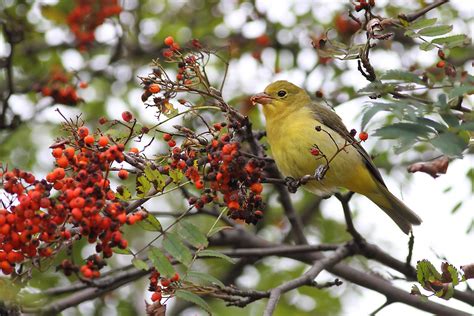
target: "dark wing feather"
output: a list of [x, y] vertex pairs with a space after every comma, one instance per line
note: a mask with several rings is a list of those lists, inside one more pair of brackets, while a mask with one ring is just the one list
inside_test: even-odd
[[333, 110], [326, 106], [314, 103], [312, 103], [310, 107], [316, 119], [325, 125], [330, 127], [345, 139], [352, 143], [352, 146], [354, 146], [363, 158], [365, 164], [367, 168], [374, 177], [376, 179], [382, 184], [386, 187], [383, 179], [379, 171], [373, 162], [370, 156], [358, 142], [355, 139], [349, 132], [341, 119]]

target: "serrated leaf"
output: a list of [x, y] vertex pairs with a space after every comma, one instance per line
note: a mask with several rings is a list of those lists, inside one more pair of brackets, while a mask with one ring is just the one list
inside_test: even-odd
[[386, 111], [390, 109], [390, 106], [389, 106], [385, 104], [378, 104], [370, 107], [366, 109], [363, 113], [361, 121], [361, 130], [365, 132], [367, 125], [370, 121], [378, 112], [382, 111]]
[[189, 291], [178, 289], [180, 290], [176, 290], [175, 295], [178, 298], [183, 299], [190, 302], [195, 304], [207, 311], [210, 316], [211, 312], [210, 307], [202, 298], [195, 294]]
[[462, 34], [456, 34], [458, 35], [454, 35], [445, 37], [440, 37], [432, 40], [431, 43], [435, 44], [454, 45], [458, 45], [469, 44], [469, 39], [466, 35]]
[[417, 279], [418, 281], [425, 289], [430, 290], [430, 286], [427, 286], [427, 282], [439, 281], [441, 279], [441, 275], [436, 269], [430, 261], [426, 260], [420, 260], [422, 261], [418, 261], [416, 268], [417, 272]]
[[137, 180], [136, 189], [138, 197], [144, 197], [149, 191], [151, 187], [151, 183], [144, 175], [140, 175], [142, 176], [137, 177]]
[[135, 258], [133, 260], [132, 258], [132, 263], [134, 266], [136, 268], [140, 270], [145, 270], [146, 272], [149, 268], [148, 265], [145, 261]]
[[146, 166], [144, 170], [145, 175], [148, 180], [153, 183], [154, 187], [158, 190], [162, 190], [166, 183], [164, 176], [156, 169], [152, 169], [150, 166]]
[[183, 179], [184, 175], [182, 171], [178, 169], [170, 169], [169, 171], [169, 175], [173, 181], [174, 183], [178, 183]]
[[121, 187], [123, 194], [120, 194], [118, 191], [115, 193], [116, 197], [120, 199], [121, 200], [126, 201], [130, 200], [131, 196], [131, 194], [127, 187], [123, 186]]
[[436, 26], [432, 26], [426, 27], [418, 31], [419, 35], [431, 37], [436, 36], [443, 35], [452, 31], [453, 27], [452, 25], [438, 25]]
[[177, 260], [185, 265], [189, 265], [192, 261], [193, 257], [188, 247], [186, 247], [179, 237], [173, 233], [166, 233], [163, 242], [163, 246], [165, 250]]
[[434, 128], [435, 130], [439, 132], [444, 131], [448, 128], [446, 125], [440, 123], [428, 118], [424, 117], [417, 117], [416, 121], [421, 124]]
[[417, 83], [422, 85], [426, 85], [427, 84], [416, 75], [410, 72], [399, 70], [389, 70], [380, 76], [381, 79], [390, 80], [394, 80], [406, 82], [410, 82]]
[[152, 214], [148, 214], [148, 216], [144, 219], [141, 221], [137, 222], [138, 226], [139, 226], [143, 229], [149, 231], [162, 231], [162, 226], [158, 219], [153, 215]]
[[206, 235], [202, 232], [194, 225], [193, 224], [186, 221], [181, 221], [178, 227], [178, 234], [187, 242], [197, 248], [204, 248], [208, 246], [208, 241]]
[[463, 138], [456, 134], [449, 132], [445, 132], [440, 134], [436, 137], [430, 140], [431, 144], [445, 154], [449, 156], [460, 156], [463, 151], [467, 148], [468, 144]]
[[150, 259], [153, 265], [158, 272], [165, 277], [169, 278], [173, 276], [175, 273], [174, 267], [173, 267], [168, 259], [163, 253], [161, 250], [155, 247], [151, 246], [148, 252], [148, 256]]
[[430, 134], [436, 132], [431, 128], [423, 125], [412, 123], [394, 123], [396, 124], [389, 125], [381, 128], [376, 131], [374, 135], [378, 136], [382, 138], [388, 139], [409, 138], [426, 137]]
[[225, 287], [225, 285], [218, 279], [213, 276], [206, 273], [195, 271], [189, 271], [188, 270], [186, 279], [187, 278], [195, 279], [199, 281], [204, 281], [204, 283], [216, 284], [217, 285], [220, 287]]
[[214, 250], [206, 249], [198, 252], [198, 257], [213, 257], [223, 259], [229, 262], [230, 263], [234, 263], [234, 260], [230, 257], [220, 252]]
[[126, 255], [133, 255], [133, 254], [130, 249], [126, 248], [127, 249], [122, 249], [117, 247], [113, 247], [115, 248], [112, 248], [112, 250], [114, 253]]
[[431, 26], [435, 24], [437, 20], [437, 18], [433, 18], [429, 19], [420, 19], [414, 22], [409, 25], [409, 28], [413, 29], [417, 29], [426, 27]]

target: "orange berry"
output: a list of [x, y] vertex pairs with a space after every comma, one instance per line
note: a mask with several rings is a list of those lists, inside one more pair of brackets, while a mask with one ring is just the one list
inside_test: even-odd
[[157, 84], [151, 84], [148, 88], [148, 90], [149, 92], [154, 94], [160, 92], [161, 89], [159, 85]]
[[256, 194], [260, 194], [263, 190], [263, 185], [260, 183], [253, 183], [250, 187], [251, 191]]
[[367, 134], [369, 133], [364, 132], [360, 132], [359, 134], [359, 138], [361, 141], [365, 141], [367, 140], [369, 135]]
[[83, 81], [82, 80], [79, 84], [79, 87], [82, 89], [84, 89], [88, 87], [88, 83]]
[[109, 141], [108, 137], [106, 136], [102, 136], [100, 137], [98, 142], [99, 146], [104, 147], [108, 145]]
[[69, 164], [69, 162], [67, 158], [68, 157], [62, 156], [56, 160], [57, 165], [62, 168], [64, 168], [68, 166]]
[[56, 148], [54, 148], [52, 152], [53, 157], [58, 158], [62, 156], [63, 150], [62, 148], [58, 147]]
[[195, 182], [195, 187], [199, 190], [204, 188], [204, 182], [201, 180], [199, 180]]
[[123, 180], [127, 179], [129, 174], [127, 170], [123, 169], [121, 169], [118, 173], [118, 177]]
[[65, 176], [65, 170], [62, 168], [55, 168], [53, 172], [55, 175], [56, 180], [60, 180], [64, 178]]
[[171, 36], [169, 36], [165, 38], [164, 43], [165, 45], [169, 46], [173, 45], [174, 41], [173, 37]]
[[239, 203], [236, 201], [230, 201], [228, 204], [229, 209], [239, 209], [240, 207]]
[[130, 148], [129, 152], [131, 153], [138, 154], [139, 153], [139, 149], [135, 147], [131, 147], [133, 148]]
[[84, 138], [84, 142], [88, 145], [92, 145], [94, 142], [95, 141], [94, 136], [90, 135], [89, 135]]
[[75, 149], [71, 147], [69, 147], [64, 150], [64, 152], [65, 156], [70, 159], [73, 157], [74, 157], [75, 153]]
[[437, 68], [444, 68], [446, 64], [447, 63], [443, 60], [439, 61], [436, 65]]
[[85, 126], [83, 126], [78, 129], [78, 134], [81, 139], [84, 139], [87, 135], [88, 137], [89, 132], [88, 128]]

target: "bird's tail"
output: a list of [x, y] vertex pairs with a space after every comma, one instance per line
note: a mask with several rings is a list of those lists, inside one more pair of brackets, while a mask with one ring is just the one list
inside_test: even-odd
[[381, 208], [400, 228], [407, 235], [411, 230], [413, 225], [420, 225], [422, 221], [419, 216], [410, 209], [401, 201], [390, 192], [389, 192], [387, 188], [381, 184], [376, 184], [379, 186], [379, 190], [375, 193], [367, 195], [366, 196]]

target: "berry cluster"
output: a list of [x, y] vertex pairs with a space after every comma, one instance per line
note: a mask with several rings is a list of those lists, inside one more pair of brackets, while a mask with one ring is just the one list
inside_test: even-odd
[[94, 31], [99, 26], [104, 23], [105, 19], [111, 16], [119, 14], [122, 10], [122, 6], [118, 5], [117, 0], [102, 0], [98, 1], [88, 0], [76, 0], [76, 5], [73, 10], [69, 14], [67, 20], [69, 26], [77, 41], [78, 47], [81, 50], [85, 50], [92, 44], [95, 39]]
[[[56, 160], [57, 167], [42, 180], [38, 180], [31, 174], [16, 169], [0, 173], [3, 189], [10, 194], [12, 203], [5, 209], [0, 209], [0, 267], [5, 275], [13, 272], [14, 265], [28, 259], [48, 257], [60, 251], [62, 247], [77, 239], [84, 237], [91, 243], [96, 243], [96, 251], [103, 254], [104, 259], [113, 255], [112, 248], [117, 247], [125, 249], [128, 245], [120, 230], [124, 224], [132, 224], [146, 216], [142, 211], [127, 215], [125, 203], [118, 200], [110, 187], [110, 182], [107, 178], [111, 162], [120, 162], [124, 160], [123, 145], [110, 145], [107, 136], [95, 137], [89, 134], [87, 127], [83, 126], [76, 130], [74, 147], [66, 145], [65, 141], [53, 145], [52, 155]], [[95, 257], [79, 270], [85, 278], [99, 277], [98, 270], [104, 265]], [[75, 271], [72, 265], [63, 262], [62, 269], [69, 272]]]
[[163, 295], [171, 295], [173, 292], [175, 287], [177, 287], [181, 276], [177, 273], [172, 277], [168, 279], [160, 276], [160, 273], [154, 269], [153, 270], [149, 278], [150, 282], [149, 291], [153, 293], [151, 299], [154, 302], [158, 302], [162, 299]]
[[[231, 136], [227, 134], [217, 136], [202, 150], [198, 152], [194, 150], [183, 150], [179, 147], [176, 147], [176, 143], [170, 134], [165, 134], [164, 138], [170, 147], [172, 157], [168, 168], [181, 170], [194, 184], [196, 188], [202, 192], [201, 197], [189, 197], [189, 203], [199, 209], [209, 202], [217, 202], [222, 199], [229, 209], [229, 217], [236, 219], [241, 219], [248, 223], [255, 223], [262, 218], [264, 205], [261, 195], [263, 187], [260, 181], [264, 164], [261, 160], [247, 158], [241, 153], [239, 143], [231, 140]], [[220, 130], [226, 123], [214, 124], [214, 128]]]
[[[40, 93], [44, 96], [52, 97], [56, 103], [74, 106], [81, 100], [77, 94], [77, 89], [75, 85], [71, 84], [71, 76], [65, 73], [61, 70], [54, 70], [50, 76], [48, 81], [37, 89]], [[80, 88], [86, 88], [88, 83], [82, 82], [78, 84]]]

